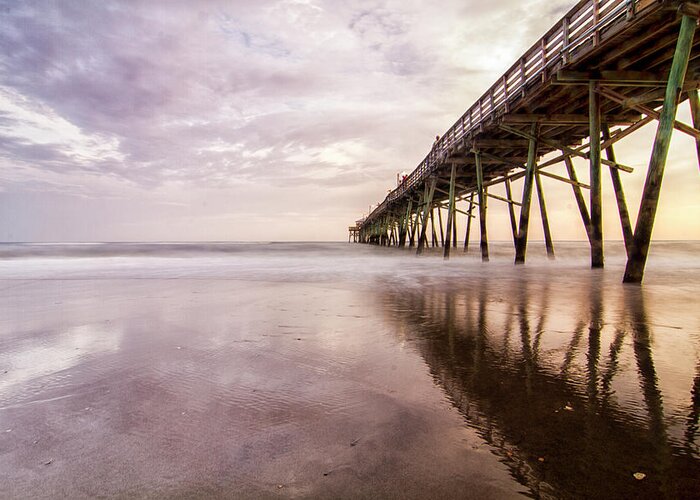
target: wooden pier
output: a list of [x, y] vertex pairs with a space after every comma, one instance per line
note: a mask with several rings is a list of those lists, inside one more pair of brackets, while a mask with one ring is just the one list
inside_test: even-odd
[[[478, 217], [481, 258], [488, 261], [487, 209], [489, 200], [508, 203], [516, 264], [525, 263], [533, 188], [538, 199], [548, 256], [555, 256], [541, 177], [553, 178], [571, 187], [591, 249], [591, 267], [604, 267], [601, 177], [606, 169], [611, 177], [628, 260], [623, 281], [633, 283], [642, 282], [672, 132], [676, 130], [696, 139], [700, 161], [700, 100], [697, 89], [700, 78], [700, 42], [694, 36], [700, 14], [700, 3], [674, 0], [581, 0], [473, 104], [439, 140], [411, 174], [356, 226], [355, 241], [391, 246], [415, 246], [419, 255], [430, 242], [444, 246], [444, 258], [449, 258], [451, 247], [457, 247], [456, 213], [466, 215], [465, 251], [468, 247], [472, 221]], [[614, 145], [652, 121], [658, 123], [635, 227], [631, 222], [622, 183], [623, 174], [633, 171], [615, 156]], [[589, 163], [590, 184], [579, 182], [572, 158], [585, 158]], [[678, 104], [688, 100], [692, 111], [693, 126], [675, 120]], [[512, 196], [511, 182], [524, 179], [521, 199]], [[564, 163], [567, 177], [551, 173], [546, 168]], [[489, 187], [504, 184], [506, 197], [489, 193]], [[590, 191], [587, 205], [583, 190]], [[435, 226], [439, 224], [439, 243]], [[545, 155], [555, 156], [542, 161]]]

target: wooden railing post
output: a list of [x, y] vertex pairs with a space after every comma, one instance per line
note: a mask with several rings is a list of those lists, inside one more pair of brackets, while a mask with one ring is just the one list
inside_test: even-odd
[[545, 38], [542, 38], [540, 43], [541, 65], [541, 81], [544, 83], [546, 80], [546, 66], [547, 62], [546, 47], [546, 42]]
[[569, 25], [570, 21], [567, 15], [563, 20], [563, 31], [562, 38], [563, 36], [562, 55], [562, 60], [564, 65], [568, 64], [569, 60], [569, 52], [568, 48], [569, 40]]
[[601, 0], [593, 0], [593, 45], [595, 46], [599, 45], [600, 41], [600, 34], [598, 25], [600, 14], [600, 4]]

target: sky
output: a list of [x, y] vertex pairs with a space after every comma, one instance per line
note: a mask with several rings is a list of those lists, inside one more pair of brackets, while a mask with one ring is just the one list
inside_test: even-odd
[[[411, 0], [118, 1], [0, 1], [0, 241], [222, 241], [347, 240], [347, 228], [394, 187], [397, 172], [413, 170], [429, 150], [436, 135], [446, 131], [500, 75], [574, 5], [572, 0], [445, 0], [439, 3]], [[675, 134], [654, 235], [663, 239], [700, 238], [700, 179], [693, 140]], [[555, 239], [585, 239], [569, 186], [545, 179], [545, 192]], [[618, 161], [636, 168], [624, 179], [632, 213], [636, 213], [655, 124], [619, 144]], [[509, 239], [509, 220], [504, 206], [490, 205], [489, 226], [491, 239]], [[605, 236], [620, 239], [611, 187], [605, 182]], [[579, 176], [585, 181], [585, 164], [579, 163]], [[683, 108], [678, 118], [689, 120]], [[533, 226], [533, 239], [542, 234]]]

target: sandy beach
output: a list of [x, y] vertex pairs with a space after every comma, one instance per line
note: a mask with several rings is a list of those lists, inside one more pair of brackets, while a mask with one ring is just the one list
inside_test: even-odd
[[588, 497], [691, 498], [700, 496], [698, 417], [700, 410], [700, 320], [695, 303], [700, 287], [698, 243], [661, 247], [642, 288], [619, 284], [621, 262], [612, 249], [606, 271], [588, 270], [584, 246], [565, 245], [557, 262], [536, 255], [525, 268], [513, 268], [506, 244], [489, 265], [463, 254], [445, 264], [436, 254], [417, 259], [410, 253], [357, 245], [319, 244], [188, 247], [5, 247], [0, 269], [0, 477], [0, 496], [4, 498], [435, 498]]

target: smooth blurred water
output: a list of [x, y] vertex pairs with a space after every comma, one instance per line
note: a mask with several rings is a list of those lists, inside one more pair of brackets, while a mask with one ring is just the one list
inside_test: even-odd
[[241, 496], [278, 497], [438, 496], [462, 498], [466, 487], [477, 497], [499, 498], [520, 493], [543, 498], [700, 498], [700, 460], [698, 422], [700, 411], [700, 242], [655, 242], [643, 287], [621, 284], [625, 252], [619, 243], [606, 243], [606, 270], [590, 270], [586, 246], [576, 242], [557, 244], [557, 259], [548, 261], [541, 245], [531, 242], [527, 265], [514, 267], [512, 244], [493, 244], [490, 263], [482, 263], [474, 248], [445, 262], [438, 248], [417, 259], [412, 251], [353, 244], [324, 243], [0, 244], [0, 431], [0, 472], [9, 479], [0, 488], [4, 497], [96, 496], [227, 496], [233, 486]]

